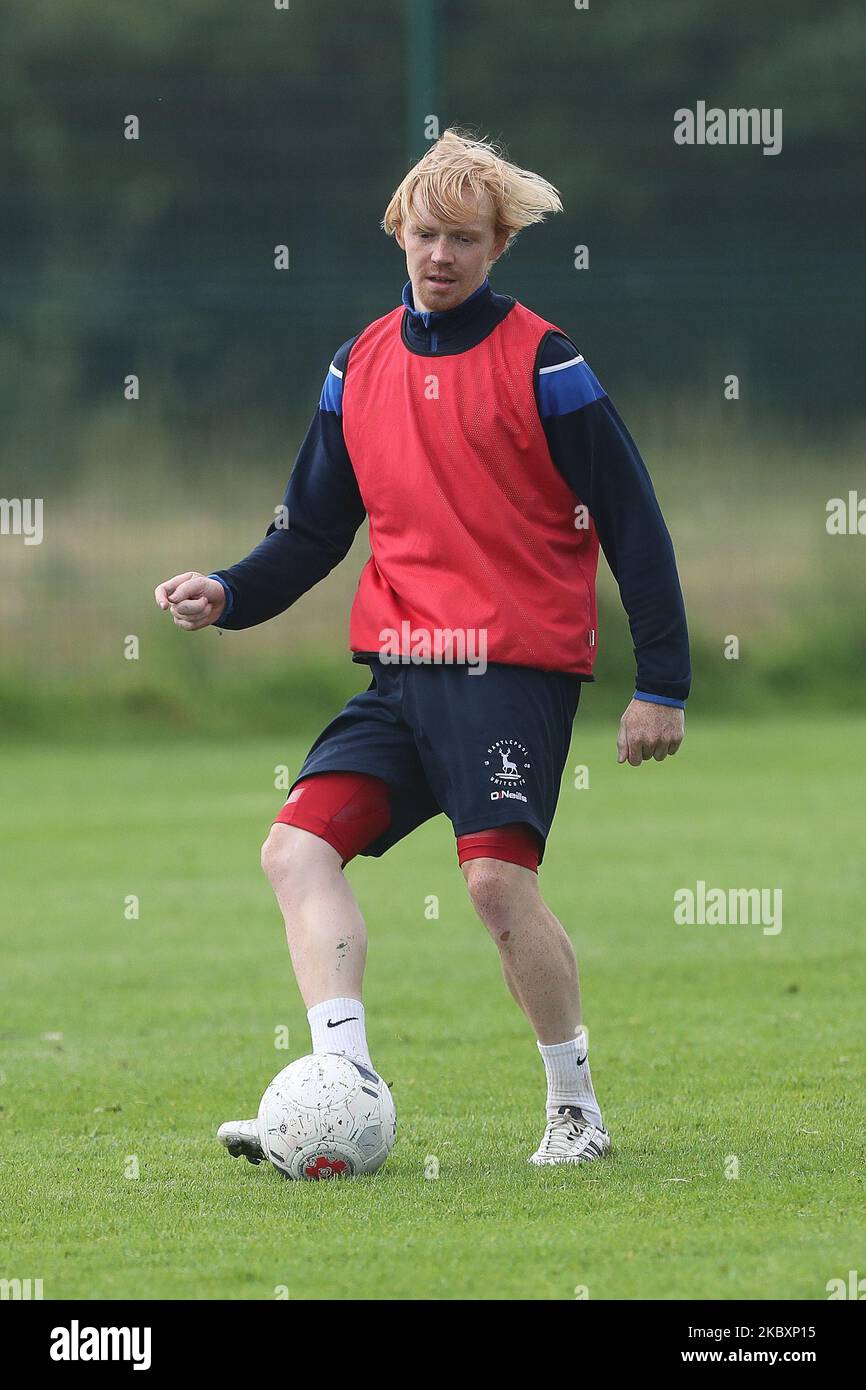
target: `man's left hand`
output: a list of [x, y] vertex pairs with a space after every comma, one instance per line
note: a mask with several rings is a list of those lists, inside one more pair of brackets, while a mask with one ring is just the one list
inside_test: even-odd
[[633, 698], [621, 718], [617, 741], [618, 763], [627, 762], [633, 766], [639, 766], [641, 762], [652, 759], [661, 761], [677, 752], [684, 737], [684, 711], [680, 708]]

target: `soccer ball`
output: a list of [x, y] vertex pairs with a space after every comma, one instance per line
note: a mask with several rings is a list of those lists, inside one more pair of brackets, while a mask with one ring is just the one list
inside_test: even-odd
[[288, 1065], [272, 1081], [263, 1095], [258, 1112], [258, 1133], [265, 1155], [284, 1176], [294, 1179], [318, 1180], [373, 1173], [383, 1165], [394, 1144], [397, 1118], [389, 1086], [375, 1072], [343, 1055], [331, 1053], [305, 1056]]

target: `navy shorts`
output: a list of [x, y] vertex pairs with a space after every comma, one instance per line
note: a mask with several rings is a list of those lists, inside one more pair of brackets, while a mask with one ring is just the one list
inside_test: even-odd
[[580, 694], [580, 676], [492, 662], [482, 674], [471, 674], [471, 666], [452, 664], [393, 664], [370, 658], [372, 678], [368, 689], [352, 697], [338, 716], [327, 725], [310, 750], [289, 792], [304, 778], [325, 771], [364, 772], [387, 782], [391, 789], [391, 824], [361, 852], [377, 858], [423, 823], [443, 811], [451, 820], [455, 837], [516, 822], [529, 823], [540, 835], [540, 862], [554, 816]]

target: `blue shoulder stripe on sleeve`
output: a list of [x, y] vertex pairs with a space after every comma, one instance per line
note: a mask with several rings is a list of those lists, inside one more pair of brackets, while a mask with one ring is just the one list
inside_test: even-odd
[[538, 389], [541, 418], [570, 414], [603, 397], [607, 394], [580, 353], [562, 363], [539, 368]]
[[331, 363], [330, 367], [321, 392], [319, 407], [321, 411], [329, 411], [338, 415], [342, 415], [342, 401], [343, 373]]

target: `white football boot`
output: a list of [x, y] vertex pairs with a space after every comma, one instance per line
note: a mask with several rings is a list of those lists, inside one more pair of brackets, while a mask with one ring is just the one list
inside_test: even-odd
[[579, 1107], [561, 1106], [557, 1115], [548, 1121], [543, 1138], [536, 1153], [529, 1158], [528, 1163], [538, 1166], [558, 1164], [571, 1164], [595, 1161], [609, 1153], [611, 1146], [610, 1136], [604, 1127], [599, 1128], [587, 1120]]
[[257, 1165], [264, 1161], [265, 1156], [259, 1139], [257, 1119], [226, 1122], [217, 1131], [217, 1139], [226, 1147], [233, 1158], [243, 1156], [252, 1164]]

